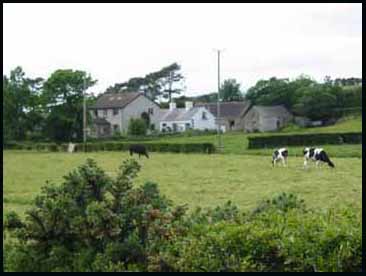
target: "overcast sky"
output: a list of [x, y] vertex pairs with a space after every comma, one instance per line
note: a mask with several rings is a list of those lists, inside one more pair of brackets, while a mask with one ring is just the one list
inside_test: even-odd
[[362, 4], [188, 4], [3, 4], [3, 66], [4, 74], [9, 74], [10, 70], [20, 65], [29, 77], [40, 77], [47, 78], [55, 69], [76, 69], [88, 71], [99, 83], [90, 90], [97, 94], [104, 91], [108, 86], [155, 71], [174, 62], [178, 62], [186, 79], [186, 96], [195, 95], [217, 91], [217, 55], [214, 48], [224, 48], [221, 61], [221, 79], [236, 78], [245, 90], [257, 81], [274, 76], [294, 78], [304, 73], [320, 81], [327, 75], [333, 77], [362, 77]]

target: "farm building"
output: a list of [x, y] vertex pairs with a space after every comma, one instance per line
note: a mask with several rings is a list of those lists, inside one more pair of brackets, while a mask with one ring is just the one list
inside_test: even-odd
[[254, 106], [243, 116], [244, 126], [244, 130], [247, 132], [254, 132], [258, 131], [260, 132], [271, 131], [275, 131], [281, 128], [286, 126], [292, 119], [292, 115], [285, 107], [281, 105], [275, 106]]
[[188, 129], [197, 129], [202, 130], [209, 129], [216, 129], [215, 118], [213, 114], [208, 110], [204, 107], [193, 107], [193, 102], [185, 102], [185, 108], [176, 108], [176, 103], [170, 103], [169, 110], [160, 110], [160, 116], [159, 120], [160, 128], [159, 126], [160, 131], [165, 132], [173, 131], [174, 132], [180, 132], [185, 131]]
[[132, 93], [113, 93], [101, 95], [97, 100], [94, 106], [88, 108], [93, 121], [91, 137], [92, 136], [99, 138], [102, 137], [108, 137], [117, 132], [123, 133], [127, 132], [129, 122], [131, 118], [140, 118], [145, 115], [145, 116], [149, 117], [151, 125], [156, 128], [158, 124], [158, 120], [160, 108], [158, 104], [151, 100], [147, 97], [140, 93], [130, 92]]
[[[221, 128], [225, 131], [239, 130], [243, 130], [244, 128], [243, 115], [250, 109], [251, 105], [250, 101], [244, 101], [240, 102], [220, 102], [220, 108]], [[202, 106], [209, 110], [217, 119], [217, 103], [202, 103], [195, 106]]]

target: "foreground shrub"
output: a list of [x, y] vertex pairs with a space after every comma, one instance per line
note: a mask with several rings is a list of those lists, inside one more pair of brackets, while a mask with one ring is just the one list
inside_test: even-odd
[[208, 271], [227, 272], [252, 271], [256, 272], [265, 271], [361, 271], [362, 258], [361, 237], [361, 219], [348, 210], [334, 212], [332, 210], [324, 212], [306, 211], [301, 207], [284, 209], [278, 205], [273, 205], [261, 213], [242, 215], [240, 221], [232, 220], [221, 220], [209, 223], [210, 219], [197, 219], [186, 236], [177, 238], [161, 255], [163, 260], [176, 271]]
[[361, 271], [361, 213], [350, 208], [346, 209], [320, 211], [307, 208], [303, 200], [292, 194], [280, 193], [273, 198], [260, 202], [256, 208], [247, 212], [241, 212], [231, 201], [215, 208], [193, 210], [188, 214], [186, 205], [173, 208], [172, 202], [160, 194], [157, 184], [149, 181], [139, 187], [133, 187], [133, 181], [140, 169], [140, 165], [133, 159], [124, 160], [115, 179], [109, 176], [89, 158], [86, 163], [65, 177], [61, 185], [47, 184], [36, 198], [32, 207], [22, 220], [14, 211], [5, 215], [4, 228], [4, 267], [6, 271], [221, 271]]
[[108, 176], [91, 160], [65, 177], [64, 184], [57, 186], [50, 184], [42, 188], [41, 194], [36, 197], [33, 208], [26, 212], [25, 221], [21, 221], [17, 215], [12, 213], [7, 216], [6, 228], [15, 239], [10, 239], [5, 248], [5, 260], [6, 268], [10, 271], [78, 271], [129, 270], [130, 265], [135, 265], [135, 270], [145, 270], [149, 252], [148, 244], [160, 239], [167, 239], [169, 235], [169, 228], [184, 212], [171, 208], [171, 202], [161, 195], [155, 183], [147, 182], [142, 187], [132, 188], [132, 181], [141, 167], [134, 159], [126, 160], [120, 168], [117, 176], [114, 180]]

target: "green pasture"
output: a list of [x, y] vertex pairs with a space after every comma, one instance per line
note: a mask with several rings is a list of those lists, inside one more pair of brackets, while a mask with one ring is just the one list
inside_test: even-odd
[[[136, 181], [137, 186], [148, 180], [158, 183], [161, 191], [176, 204], [187, 204], [190, 208], [199, 206], [204, 207], [214, 207], [230, 200], [244, 209], [253, 208], [262, 198], [271, 198], [278, 192], [293, 192], [304, 198], [309, 207], [318, 208], [338, 207], [348, 205], [352, 205], [361, 208], [362, 162], [361, 158], [352, 158], [332, 157], [337, 168], [333, 169], [326, 166], [315, 168], [314, 164], [310, 164], [309, 169], [304, 170], [302, 157], [290, 156], [288, 168], [280, 167], [272, 168], [270, 155], [189, 154], [151, 153], [151, 159], [140, 158], [142, 168]], [[62, 153], [21, 151], [3, 151], [3, 203], [4, 213], [13, 210], [23, 213], [30, 205], [33, 198], [40, 192], [40, 188], [48, 181], [58, 184], [63, 182], [62, 177], [78, 166], [84, 163], [87, 158], [93, 158], [109, 175], [114, 175], [123, 160], [129, 157], [126, 152]]]

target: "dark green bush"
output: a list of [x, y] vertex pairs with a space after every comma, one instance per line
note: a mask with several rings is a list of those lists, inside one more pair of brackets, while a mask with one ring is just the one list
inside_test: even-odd
[[[236, 215], [215, 220], [209, 213], [195, 212], [187, 226], [190, 230], [184, 236], [180, 236], [161, 253], [161, 257], [168, 266], [175, 271], [196, 271], [241, 272], [252, 271], [256, 272], [295, 271], [361, 271], [362, 258], [361, 239], [361, 215], [355, 215], [355, 210], [330, 210], [322, 212], [311, 210], [304, 211], [302, 202], [297, 207], [283, 208], [282, 204], [274, 203], [271, 207], [256, 213], [250, 212], [241, 216]], [[278, 198], [269, 202], [277, 202]], [[290, 200], [291, 203], [297, 200]]]
[[135, 118], [131, 118], [128, 125], [128, 133], [129, 135], [138, 136], [145, 136], [147, 132], [147, 128], [148, 128], [144, 119], [139, 118], [133, 119]]
[[42, 188], [41, 195], [37, 196], [33, 207], [26, 212], [26, 219], [23, 223], [15, 213], [9, 214], [6, 218], [6, 230], [12, 233], [17, 242], [12, 239], [6, 248], [6, 267], [11, 271], [97, 271], [107, 269], [115, 270], [128, 269], [129, 265], [137, 265], [140, 269], [146, 269], [147, 256], [150, 252], [148, 247], [150, 242], [169, 238], [170, 226], [184, 214], [171, 207], [171, 202], [161, 195], [156, 184], [149, 181], [139, 188], [133, 188], [132, 183], [141, 166], [134, 160], [126, 160], [120, 168], [119, 173], [115, 179], [108, 177], [90, 158], [86, 164], [66, 176], [63, 184], [58, 186], [50, 184]]
[[248, 148], [252, 149], [257, 148], [277, 147], [282, 146], [316, 146], [324, 144], [362, 144], [362, 133], [325, 133], [323, 134], [303, 134], [283, 135], [261, 136], [248, 137]]

